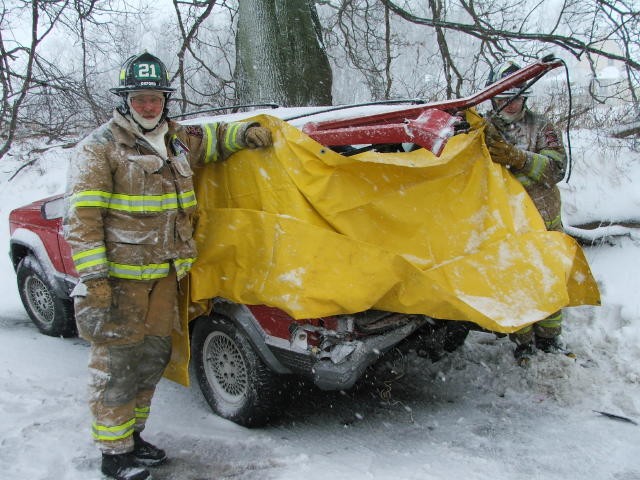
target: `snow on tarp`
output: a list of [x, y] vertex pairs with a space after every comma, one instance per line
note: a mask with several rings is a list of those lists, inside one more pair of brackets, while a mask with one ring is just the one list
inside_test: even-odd
[[[373, 309], [424, 314], [437, 318], [470, 321], [492, 331], [508, 333], [546, 317], [564, 307], [584, 304], [599, 305], [599, 291], [580, 247], [568, 234], [545, 231], [544, 223], [522, 186], [505, 168], [492, 162], [484, 145], [482, 128], [451, 138], [440, 158], [423, 149], [404, 153], [364, 153], [350, 157], [341, 156], [279, 119], [263, 115], [252, 118], [271, 129], [274, 139], [273, 149], [240, 151], [225, 162], [196, 171], [196, 190], [199, 206], [196, 233], [199, 255], [190, 275], [190, 291], [192, 307], [219, 295], [242, 304], [263, 304], [278, 307], [298, 320]], [[188, 336], [175, 335], [173, 364], [166, 373], [174, 380], [188, 360]], [[477, 125], [478, 119], [469, 112], [470, 123]]]

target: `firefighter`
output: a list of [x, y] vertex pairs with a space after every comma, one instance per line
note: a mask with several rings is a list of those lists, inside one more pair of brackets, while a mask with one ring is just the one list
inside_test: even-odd
[[72, 293], [79, 334], [91, 343], [89, 366], [89, 404], [93, 416], [92, 433], [102, 452], [101, 471], [110, 478], [136, 480], [151, 478], [147, 467], [161, 464], [167, 459], [166, 452], [141, 438], [150, 410], [152, 397], [171, 355], [171, 330], [178, 324], [178, 281], [187, 274], [196, 256], [193, 229], [196, 201], [192, 180], [192, 167], [222, 161], [243, 148], [269, 147], [272, 143], [270, 131], [256, 123], [237, 122], [182, 126], [167, 118], [169, 98], [172, 92], [166, 67], [157, 57], [145, 52], [128, 58], [121, 68], [118, 86], [111, 89], [121, 100], [110, 121], [93, 132], [79, 144], [70, 166], [68, 184], [69, 203], [65, 220], [64, 236], [70, 245], [80, 281]]
[[[547, 229], [551, 231], [562, 231], [560, 193], [556, 184], [564, 178], [567, 159], [560, 134], [547, 118], [531, 111], [525, 104], [531, 93], [522, 85], [501, 93], [492, 99], [493, 111], [488, 115], [485, 133], [485, 140], [493, 161], [507, 166], [527, 191], [545, 222]], [[558, 311], [547, 318], [510, 335], [511, 340], [517, 345], [513, 353], [520, 364], [525, 364], [538, 348], [546, 353], [564, 351], [560, 338], [562, 318], [562, 312]], [[491, 72], [488, 83], [493, 83], [521, 69], [515, 62], [503, 62]]]

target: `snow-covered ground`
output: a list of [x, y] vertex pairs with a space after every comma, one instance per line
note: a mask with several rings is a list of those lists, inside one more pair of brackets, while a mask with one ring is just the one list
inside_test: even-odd
[[[598, 414], [596, 410], [640, 421], [640, 244], [632, 232], [585, 249], [602, 294], [603, 306], [566, 309], [565, 340], [578, 355], [577, 361], [561, 356], [539, 355], [527, 370], [514, 366], [510, 341], [475, 332], [461, 349], [436, 364], [410, 358], [405, 376], [395, 381], [339, 394], [307, 389], [299, 395], [281, 420], [265, 429], [246, 429], [212, 415], [196, 385], [188, 389], [164, 380], [160, 383], [145, 437], [166, 449], [173, 461], [154, 470], [154, 479], [189, 480], [237, 479], [296, 480], [564, 479], [640, 480], [640, 425]], [[14, 273], [5, 254], [0, 258], [0, 479], [100, 480], [99, 455], [89, 438], [90, 417], [85, 403], [88, 345], [82, 340], [45, 337], [31, 324], [19, 300]], [[591, 132], [579, 131], [574, 136], [574, 169], [570, 184], [563, 186], [566, 220], [575, 225], [595, 220], [638, 220], [640, 203], [637, 186], [640, 173], [640, 154], [595, 141]], [[10, 159], [0, 165], [0, 243], [8, 251], [8, 212], [18, 206], [63, 190], [67, 150], [52, 150], [8, 181], [19, 165]]]

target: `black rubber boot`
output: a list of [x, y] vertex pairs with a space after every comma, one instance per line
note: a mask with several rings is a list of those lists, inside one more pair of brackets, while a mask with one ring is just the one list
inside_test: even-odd
[[535, 341], [536, 347], [540, 350], [546, 353], [564, 354], [570, 357], [571, 353], [566, 347], [563, 343], [558, 336], [548, 338], [544, 337], [536, 336]]
[[514, 356], [518, 364], [523, 367], [527, 366], [530, 360], [536, 353], [536, 349], [533, 342], [528, 342], [526, 343], [518, 344], [514, 351]]
[[151, 476], [148, 470], [137, 463], [135, 456], [131, 453], [113, 455], [103, 454], [101, 469], [102, 473], [108, 477], [117, 480], [150, 480]]
[[134, 442], [134, 447], [133, 454], [138, 464], [146, 466], [157, 466], [167, 461], [167, 457], [165, 451], [142, 439], [139, 432], [134, 432], [133, 436]]
[[541, 350], [546, 353], [551, 353], [554, 349], [556, 350], [562, 348], [562, 345], [557, 337], [549, 338], [545, 338], [536, 336], [535, 343], [537, 348]]

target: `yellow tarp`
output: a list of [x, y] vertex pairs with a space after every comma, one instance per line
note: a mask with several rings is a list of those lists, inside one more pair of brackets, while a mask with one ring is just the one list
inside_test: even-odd
[[[321, 145], [287, 123], [265, 115], [253, 119], [272, 129], [274, 148], [237, 152], [229, 161], [197, 171], [196, 189], [200, 211], [195, 235], [200, 255], [191, 272], [190, 296], [193, 303], [220, 296], [245, 304], [265, 304], [278, 307], [298, 319], [355, 312], [370, 308], [409, 313], [420, 313], [443, 319], [468, 320], [490, 330], [507, 333], [544, 318], [566, 306], [599, 303], [599, 291], [580, 247], [569, 235], [546, 231], [539, 213], [518, 181], [504, 168], [492, 162], [484, 145], [482, 128], [451, 138], [440, 158], [423, 149], [406, 153], [365, 153], [346, 158]], [[176, 343], [174, 364], [188, 362], [188, 337]], [[183, 369], [175, 364], [171, 376], [175, 379]], [[478, 119], [470, 113], [467, 118], [475, 125]]]

